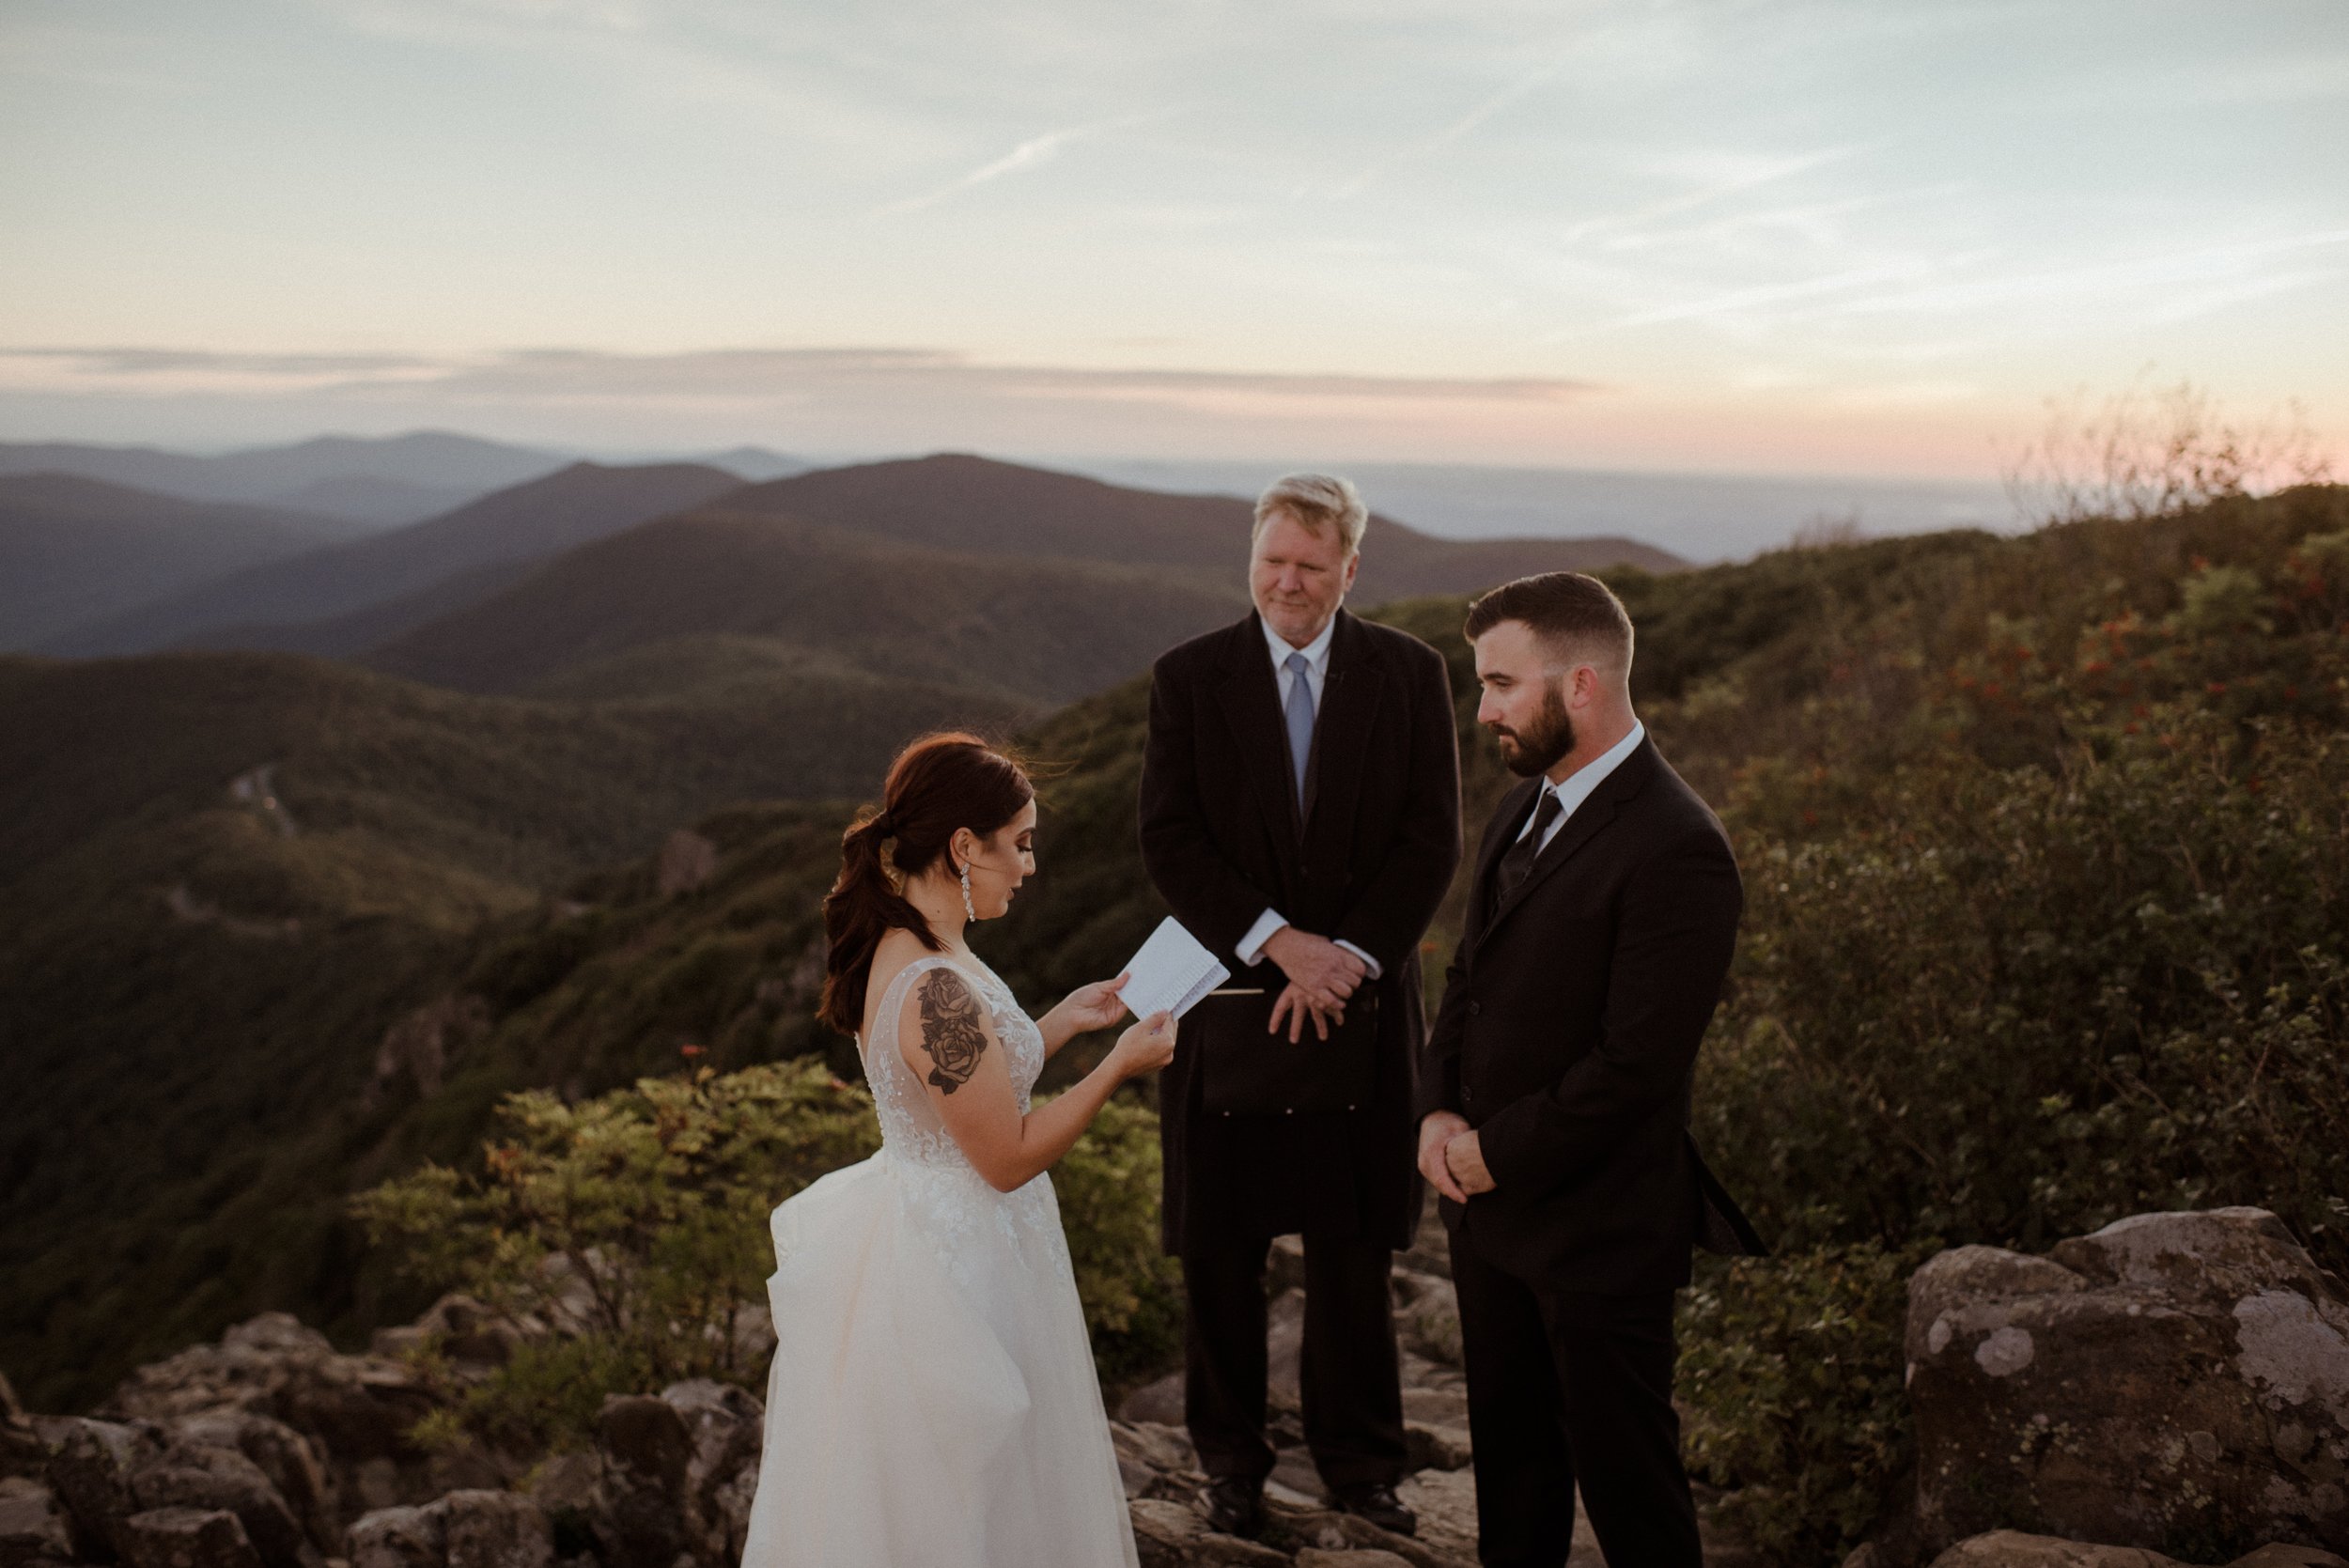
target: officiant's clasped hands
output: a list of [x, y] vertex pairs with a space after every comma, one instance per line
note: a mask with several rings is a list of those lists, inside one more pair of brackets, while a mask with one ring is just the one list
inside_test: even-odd
[[1273, 1004], [1267, 1032], [1278, 1033], [1285, 1021], [1291, 1043], [1299, 1041], [1309, 1017], [1320, 1040], [1328, 1041], [1330, 1030], [1344, 1022], [1345, 1004], [1369, 974], [1368, 966], [1358, 954], [1327, 938], [1284, 925], [1267, 939], [1261, 953], [1280, 969], [1288, 982]]

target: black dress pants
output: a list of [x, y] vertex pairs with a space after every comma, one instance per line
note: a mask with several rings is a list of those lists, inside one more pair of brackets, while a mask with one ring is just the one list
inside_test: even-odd
[[[1408, 1462], [1390, 1287], [1391, 1250], [1362, 1236], [1320, 1236], [1309, 1232], [1303, 1237], [1306, 1302], [1300, 1373], [1301, 1416], [1306, 1441], [1323, 1481], [1333, 1486], [1399, 1482]], [[1182, 1253], [1187, 1305], [1185, 1420], [1206, 1474], [1259, 1482], [1274, 1468], [1275, 1452], [1264, 1435], [1267, 1397], [1268, 1320], [1264, 1281], [1271, 1238], [1255, 1236]]]
[[1611, 1296], [1552, 1290], [1496, 1268], [1477, 1256], [1471, 1240], [1455, 1232], [1450, 1250], [1461, 1313], [1479, 1521], [1479, 1560], [1487, 1568], [1562, 1568], [1571, 1548], [1577, 1483], [1606, 1560], [1625, 1568], [1702, 1568], [1695, 1508], [1679, 1452], [1679, 1423], [1671, 1401], [1675, 1359], [1672, 1290]]

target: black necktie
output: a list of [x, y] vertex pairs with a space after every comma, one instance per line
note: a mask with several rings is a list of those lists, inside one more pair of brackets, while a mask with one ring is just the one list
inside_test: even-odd
[[1495, 890], [1495, 908], [1507, 900], [1528, 875], [1544, 844], [1547, 831], [1562, 808], [1556, 791], [1546, 786], [1542, 790], [1528, 831], [1515, 843], [1502, 858], [1497, 868]]

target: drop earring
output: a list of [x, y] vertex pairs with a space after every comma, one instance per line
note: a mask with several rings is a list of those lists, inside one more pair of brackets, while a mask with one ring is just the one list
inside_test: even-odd
[[960, 867], [959, 879], [962, 901], [967, 920], [974, 922], [977, 917], [972, 894], [968, 864]]

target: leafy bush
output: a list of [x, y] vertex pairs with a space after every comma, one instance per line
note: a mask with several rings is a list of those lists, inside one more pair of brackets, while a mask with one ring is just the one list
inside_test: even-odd
[[1159, 1250], [1160, 1154], [1158, 1117], [1151, 1109], [1123, 1095], [1110, 1101], [1084, 1138], [1053, 1168], [1051, 1174], [1101, 1377], [1114, 1394], [1118, 1386], [1145, 1380], [1165, 1371], [1180, 1351], [1183, 1311], [1178, 1265]]
[[[654, 1079], [570, 1106], [538, 1090], [507, 1096], [477, 1177], [435, 1163], [372, 1189], [354, 1205], [372, 1240], [399, 1248], [407, 1268], [432, 1288], [462, 1290], [534, 1337], [498, 1372], [461, 1392], [451, 1413], [429, 1422], [421, 1436], [443, 1443], [468, 1436], [520, 1452], [584, 1443], [605, 1393], [651, 1392], [680, 1378], [713, 1377], [761, 1390], [767, 1363], [737, 1326], [738, 1307], [761, 1300], [772, 1262], [767, 1218], [776, 1203], [879, 1146], [869, 1095], [805, 1059], [720, 1075], [709, 1070]], [[1148, 1108], [1115, 1100], [1053, 1172], [1081, 1297], [1105, 1374], [1153, 1374], [1179, 1343], [1179, 1294], [1171, 1264], [1158, 1254], [1158, 1123]]]
[[1913, 1449], [1905, 1405], [1902, 1334], [1907, 1278], [1939, 1245], [1927, 1239], [1893, 1251], [1873, 1243], [1820, 1248], [1786, 1257], [1707, 1264], [1680, 1305], [1678, 1391], [1691, 1409], [1684, 1445], [1691, 1472], [1729, 1491], [1720, 1510], [1740, 1533], [1778, 1562], [1812, 1564], [1840, 1561], [1876, 1519], [1884, 1499], [1910, 1462]]
[[537, 1344], [464, 1396], [459, 1424], [490, 1442], [523, 1449], [581, 1443], [604, 1392], [654, 1390], [679, 1378], [716, 1377], [754, 1386], [761, 1372], [735, 1328], [738, 1306], [757, 1298], [772, 1263], [765, 1222], [773, 1203], [877, 1146], [868, 1096], [810, 1063], [639, 1080], [635, 1086], [571, 1106], [540, 1090], [508, 1096], [478, 1177], [433, 1163], [362, 1195], [354, 1205], [372, 1240], [399, 1246], [412, 1271], [434, 1288], [464, 1290], [510, 1322], [567, 1331]]
[[[2349, 1267], [2349, 552], [2334, 550], [2344, 494], [2330, 490], [2225, 506], [2130, 530], [2093, 524], [1989, 550], [1943, 582], [1937, 618], [1875, 610], [1837, 632], [1867, 657], [1828, 667], [1784, 721], [1780, 750], [1754, 749], [1728, 771], [1726, 815], [1737, 839], [1750, 900], [1739, 957], [1698, 1078], [1698, 1140], [1788, 1255], [1716, 1279], [1690, 1297], [1683, 1390], [1692, 1406], [1692, 1449], [1763, 1555], [1783, 1564], [1832, 1560], [1883, 1508], [1903, 1452], [1900, 1283], [1941, 1240], [2035, 1250], [2136, 1212], [2247, 1203], [2275, 1210], [2329, 1267]], [[1754, 682], [1738, 658], [1651, 712], [1659, 734], [1759, 735], [1771, 718], [1701, 702], [1710, 683]]]
[[1871, 818], [1848, 834], [1808, 843], [1767, 842], [1747, 855], [1750, 915], [1733, 993], [1706, 1055], [1700, 1131], [1745, 1193], [1796, 1246], [1928, 1234], [2035, 1249], [2140, 1210], [2248, 1202], [2275, 1209], [2334, 1267], [2349, 1262], [2349, 970], [2340, 947], [2349, 916], [2349, 746], [2336, 736], [2259, 726], [2248, 739], [2217, 714], [2167, 713], [2164, 732], [2082, 752], [2059, 772], [1994, 769], [1962, 756], [1896, 774], [1870, 800]]

